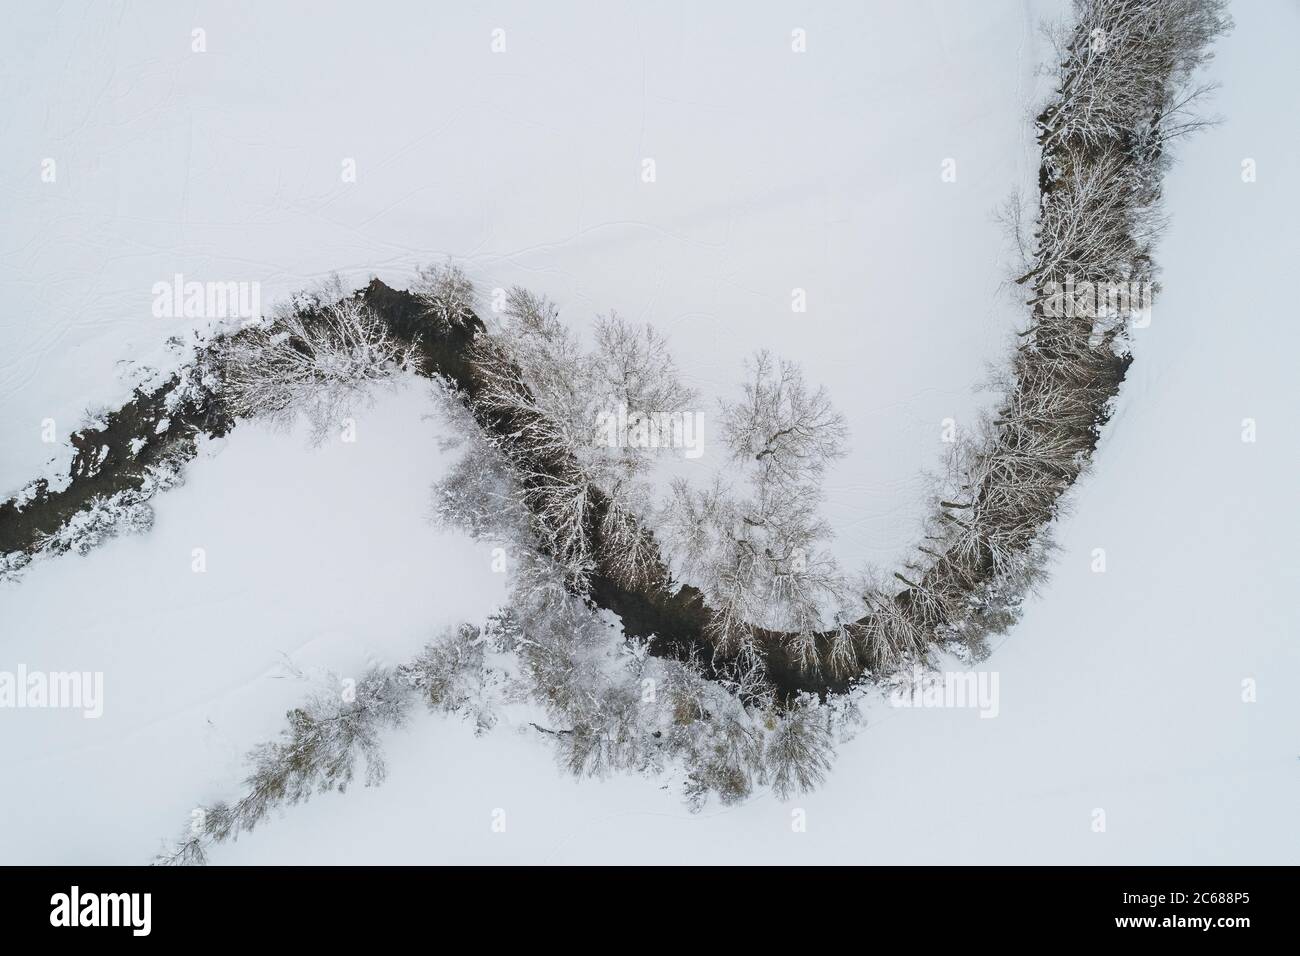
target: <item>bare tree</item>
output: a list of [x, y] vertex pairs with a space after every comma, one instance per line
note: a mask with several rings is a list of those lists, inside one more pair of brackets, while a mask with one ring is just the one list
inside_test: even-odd
[[609, 501], [604, 510], [600, 525], [600, 551], [606, 571], [620, 584], [628, 588], [649, 585], [662, 573], [662, 562], [656, 541], [639, 516], [622, 503], [624, 495]]
[[319, 443], [358, 408], [371, 400], [373, 387], [413, 362], [413, 346], [396, 340], [385, 323], [357, 298], [342, 298], [336, 301], [287, 308], [271, 323], [246, 329], [220, 344], [217, 355], [223, 378], [224, 396], [231, 412], [239, 416], [263, 416], [285, 422], [304, 411], [310, 424], [313, 441]]
[[426, 306], [427, 314], [449, 327], [462, 327], [474, 314], [476, 295], [474, 286], [459, 266], [453, 263], [431, 265], [420, 268], [411, 290]]
[[562, 561], [571, 582], [583, 583], [599, 561], [605, 561], [626, 584], [643, 583], [654, 567], [652, 542], [638, 525], [636, 505], [641, 488], [636, 479], [649, 465], [657, 449], [631, 439], [630, 424], [643, 414], [679, 414], [694, 394], [680, 382], [663, 338], [648, 327], [638, 330], [612, 315], [597, 321], [594, 348], [588, 351], [562, 322], [552, 302], [518, 287], [508, 294], [501, 327], [493, 335], [480, 337], [473, 351], [480, 387], [472, 402], [480, 416], [501, 426], [495, 430], [507, 437], [498, 442], [550, 552]]
[[[750, 646], [758, 629], [784, 632], [792, 651], [806, 668], [820, 665], [817, 638], [825, 623], [828, 609], [840, 603], [847, 593], [845, 579], [823, 543], [832, 535], [818, 512], [822, 498], [821, 481], [829, 462], [843, 455], [846, 429], [843, 419], [833, 408], [824, 389], [809, 389], [798, 367], [760, 351], [751, 362], [741, 402], [723, 405], [720, 432], [746, 485], [738, 492], [718, 478], [710, 489], [694, 490], [681, 481], [674, 485], [672, 500], [661, 518], [682, 573], [695, 580], [707, 595], [713, 614], [710, 627], [719, 650], [730, 653]], [[847, 662], [847, 645], [836, 641], [835, 667]]]
[[833, 751], [833, 741], [828, 714], [814, 701], [806, 700], [788, 710], [780, 718], [766, 740], [765, 762], [772, 788], [777, 797], [784, 800], [796, 794], [811, 791], [821, 784], [830, 768], [830, 758]]
[[809, 389], [798, 366], [791, 362], [775, 360], [766, 350], [757, 353], [747, 368], [748, 376], [743, 385], [744, 399], [736, 404], [724, 404], [721, 424], [722, 436], [737, 461], [748, 463], [751, 458], [762, 467], [761, 481], [766, 484], [799, 484], [821, 476], [830, 461], [843, 456], [847, 430], [842, 416], [834, 410], [824, 388]]
[[1117, 145], [1108, 142], [1087, 157], [1067, 147], [1062, 165], [1072, 170], [1041, 209], [1037, 230], [1036, 265], [1018, 283], [1032, 277], [1042, 284], [1050, 282], [1083, 281], [1112, 282], [1127, 276], [1127, 267], [1139, 247], [1152, 237], [1134, 233], [1137, 222], [1137, 195], [1131, 165]]
[[[1044, 146], [1073, 142], [1087, 148], [1112, 142], [1124, 135], [1146, 128], [1158, 139], [1187, 130], [1185, 115], [1186, 99], [1178, 106], [1167, 101], [1170, 89], [1183, 88], [1189, 75], [1210, 56], [1209, 43], [1231, 25], [1222, 0], [1076, 0], [1074, 21], [1070, 28], [1051, 35], [1058, 52], [1061, 85], [1058, 99], [1043, 116]], [[1187, 91], [1194, 100], [1206, 91], [1195, 87]], [[1172, 118], [1172, 125], [1162, 126], [1163, 122]]]

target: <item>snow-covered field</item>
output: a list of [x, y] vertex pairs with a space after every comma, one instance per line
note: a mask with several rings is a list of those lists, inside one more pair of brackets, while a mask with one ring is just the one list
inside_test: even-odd
[[[554, 297], [577, 324], [611, 308], [670, 332], [682, 370], [709, 397], [729, 391], [746, 352], [762, 345], [800, 361], [848, 415], [855, 453], [831, 476], [828, 511], [845, 561], [886, 560], [913, 537], [921, 470], [938, 462], [940, 420], [970, 416], [986, 363], [999, 359], [1020, 309], [999, 291], [1008, 262], [991, 210], [1011, 189], [1031, 190], [1036, 161], [1026, 117], [1044, 91], [1032, 73], [1046, 53], [1035, 27], [1057, 4], [746, 5], [712, 15], [695, 7], [377, 8], [361, 23], [307, 6], [223, 5], [193, 13], [169, 5], [39, 8], [14, 13], [0, 48], [6, 98], [0, 110], [0, 281], [8, 294], [0, 320], [0, 486], [11, 493], [56, 452], [39, 440], [44, 417], [68, 431], [85, 405], [119, 401], [132, 381], [118, 359], [159, 362], [161, 342], [186, 324], [150, 315], [151, 285], [172, 275], [261, 282], [264, 303], [333, 270], [403, 284], [416, 264], [452, 253], [485, 289], [519, 282]], [[1294, 4], [1241, 3], [1211, 70], [1225, 124], [1186, 143], [1167, 184], [1170, 229], [1158, 252], [1164, 288], [1091, 474], [1075, 489], [1052, 579], [981, 669], [999, 672], [1000, 711], [872, 709], [819, 792], [784, 804], [763, 792], [741, 807], [689, 814], [676, 793], [633, 776], [577, 784], [554, 768], [546, 743], [504, 726], [478, 739], [461, 723], [423, 715], [388, 739], [388, 782], [317, 798], [213, 854], [213, 862], [1296, 862], [1300, 857], [1300, 717], [1295, 506], [1289, 503], [1300, 464], [1294, 367], [1300, 335], [1287, 320], [1300, 135], [1288, 121]], [[427, 524], [429, 483], [446, 467], [423, 384], [407, 382], [359, 418], [357, 443], [308, 448], [305, 437], [246, 424], [189, 468], [186, 486], [160, 495], [152, 533], [32, 567], [20, 584], [0, 586], [0, 669], [104, 671], [104, 717], [62, 711], [0, 711], [0, 744], [9, 783], [0, 794], [0, 862], [145, 862], [199, 802], [233, 795], [247, 748], [274, 734], [313, 676], [404, 659], [446, 623], [483, 617], [505, 592], [487, 548]], [[808, 29], [808, 53], [790, 52], [792, 28]], [[206, 29], [208, 53], [190, 53], [191, 28]], [[791, 313], [793, 288], [807, 290], [808, 312]], [[43, 157], [57, 158], [56, 182], [39, 178]], [[1258, 162], [1258, 182], [1242, 183], [1242, 159]], [[357, 182], [340, 182], [340, 163], [356, 159]], [[957, 159], [957, 182], [941, 181], [943, 159]], [[1241, 441], [1244, 418], [1256, 420], [1258, 441]], [[505, 29], [506, 53], [490, 51], [496, 27]], [[793, 810], [806, 811], [807, 832], [792, 832]], [[656, 182], [640, 181], [646, 157], [655, 159]]]
[[[360, 21], [306, 4], [215, 4], [194, 10], [163, 3], [35, 8], [10, 14], [0, 72], [10, 96], [0, 117], [0, 171], [5, 227], [0, 237], [0, 280], [9, 293], [0, 321], [1, 493], [16, 491], [53, 452], [40, 438], [47, 417], [66, 435], [88, 404], [116, 404], [135, 382], [129, 362], [163, 364], [163, 342], [195, 322], [152, 317], [152, 285], [173, 278], [259, 282], [264, 306], [335, 271], [357, 285], [373, 275], [404, 288], [417, 265], [454, 255], [484, 291], [519, 283], [553, 298], [577, 327], [610, 310], [666, 331], [686, 379], [702, 391], [704, 413], [739, 384], [742, 360], [761, 346], [803, 363], [810, 381], [824, 383], [850, 420], [853, 453], [827, 482], [843, 560], [888, 559], [913, 540], [923, 470], [938, 462], [942, 419], [969, 420], [987, 363], [1001, 357], [1020, 309], [998, 291], [1007, 271], [994, 208], [1014, 189], [1032, 192], [1038, 162], [1026, 118], [1043, 93], [1034, 74], [1045, 49], [1036, 21], [1057, 12], [1056, 3], [971, 5], [948, 1], [917, 10], [908, 4], [554, 5], [379, 4]], [[191, 53], [192, 29], [205, 29], [207, 53]], [[792, 52], [792, 30], [807, 30], [807, 53]], [[41, 181], [43, 159], [55, 160], [56, 182]], [[804, 289], [807, 312], [792, 312], [794, 289]], [[492, 53], [493, 30], [504, 30], [505, 52]], [[944, 160], [955, 160], [956, 181], [943, 182]], [[642, 181], [644, 159], [654, 160], [654, 183]], [[355, 160], [355, 182], [343, 182], [345, 160]]]

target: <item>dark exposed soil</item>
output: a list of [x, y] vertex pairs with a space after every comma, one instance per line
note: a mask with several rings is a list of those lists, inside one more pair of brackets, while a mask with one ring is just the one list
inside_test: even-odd
[[[136, 390], [131, 400], [106, 416], [105, 425], [75, 431], [70, 440], [76, 451], [70, 470], [72, 479], [62, 491], [50, 491], [44, 478], [37, 481], [30, 500], [20, 508], [14, 498], [0, 503], [0, 552], [32, 552], [43, 535], [53, 533], [94, 499], [141, 488], [149, 466], [160, 463], [162, 456], [184, 459], [194, 455], [194, 438], [201, 432], [215, 437], [224, 435], [234, 423], [214, 401], [184, 402], [170, 413], [165, 409], [168, 398], [179, 385], [179, 376], [150, 391]], [[135, 439], [144, 441], [137, 454], [131, 451]], [[167, 427], [159, 433], [158, 423], [167, 418]]]

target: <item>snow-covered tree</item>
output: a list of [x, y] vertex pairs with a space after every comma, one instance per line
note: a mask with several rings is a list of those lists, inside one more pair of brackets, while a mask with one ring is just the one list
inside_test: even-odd
[[[1206, 91], [1203, 87], [1188, 87], [1187, 79], [1209, 56], [1210, 42], [1226, 30], [1230, 22], [1223, 0], [1076, 0], [1074, 21], [1068, 28], [1051, 33], [1059, 58], [1060, 95], [1042, 118], [1045, 145], [1073, 142], [1085, 148], [1108, 144], [1123, 136], [1148, 130], [1162, 140], [1189, 131], [1201, 123], [1188, 115], [1188, 106]], [[1172, 102], [1169, 97], [1171, 90], [1181, 91]]]
[[833, 752], [833, 737], [830, 725], [831, 715], [814, 700], [804, 700], [791, 707], [775, 721], [775, 726], [766, 737], [764, 761], [774, 793], [783, 800], [800, 793], [813, 790], [823, 782], [830, 767], [830, 758]]
[[816, 635], [825, 627], [829, 609], [842, 602], [847, 592], [845, 579], [825, 545], [832, 531], [818, 513], [823, 497], [821, 482], [829, 463], [845, 453], [846, 426], [823, 388], [809, 389], [798, 367], [760, 351], [750, 365], [741, 402], [722, 406], [720, 433], [734, 462], [730, 471], [744, 483], [716, 478], [712, 486], [698, 490], [679, 480], [660, 519], [682, 575], [703, 589], [712, 613], [710, 628], [720, 650], [731, 653], [750, 646], [757, 629], [781, 632], [803, 666], [821, 664]]
[[664, 340], [648, 327], [636, 329], [614, 315], [597, 319], [594, 347], [588, 350], [562, 322], [552, 302], [517, 287], [509, 292], [500, 328], [476, 341], [473, 355], [479, 386], [472, 400], [478, 415], [507, 437], [498, 441], [550, 553], [560, 561], [572, 582], [582, 585], [601, 560], [629, 585], [643, 580], [653, 567], [653, 553], [637, 521], [636, 503], [643, 490], [637, 479], [647, 469], [657, 450], [630, 433], [641, 415], [678, 415], [694, 396], [680, 381]]
[[462, 327], [474, 314], [476, 299], [475, 288], [461, 268], [453, 263], [427, 265], [418, 270], [416, 280], [410, 291], [425, 304], [428, 314], [437, 321], [451, 327]]
[[386, 731], [404, 724], [417, 701], [436, 712], [465, 712], [482, 731], [494, 723], [489, 685], [496, 683], [486, 664], [486, 642], [478, 627], [463, 625], [450, 629], [413, 660], [397, 668], [372, 667], [343, 693], [337, 675], [329, 675], [305, 702], [287, 712], [287, 725], [278, 738], [258, 745], [247, 756], [250, 767], [242, 795], [233, 802], [218, 802], [197, 809], [180, 839], [157, 856], [155, 863], [167, 865], [204, 864], [211, 845], [231, 840], [261, 824], [273, 810], [301, 803], [320, 793], [345, 790], [356, 780], [359, 763], [366, 786], [381, 784], [386, 775], [381, 736]]
[[396, 339], [383, 321], [357, 297], [343, 297], [325, 302], [320, 297], [281, 310], [273, 321], [235, 333], [216, 347], [223, 380], [223, 396], [233, 415], [287, 421], [304, 411], [310, 424], [313, 441], [318, 443], [372, 399], [373, 388], [413, 362], [413, 347]]

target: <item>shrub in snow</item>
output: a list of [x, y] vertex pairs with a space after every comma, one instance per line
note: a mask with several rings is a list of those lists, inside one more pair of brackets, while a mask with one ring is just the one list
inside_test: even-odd
[[147, 468], [139, 488], [126, 490], [107, 496], [94, 496], [84, 508], [74, 514], [57, 530], [38, 539], [34, 553], [57, 554], [72, 551], [82, 556], [107, 539], [119, 534], [144, 533], [152, 528], [155, 513], [148, 500], [156, 493], [181, 483], [183, 479], [182, 464], [186, 456], [183, 448], [177, 445], [162, 450], [157, 463]]
[[11, 580], [17, 580], [21, 572], [31, 561], [30, 555], [20, 551], [0, 553], [0, 581]]
[[123, 493], [109, 498], [94, 498], [86, 509], [76, 514], [60, 529], [41, 541], [41, 550], [65, 551], [70, 550], [83, 555], [108, 537], [121, 533], [143, 533], [152, 527], [154, 512], [147, 502], [134, 500], [134, 494]]

